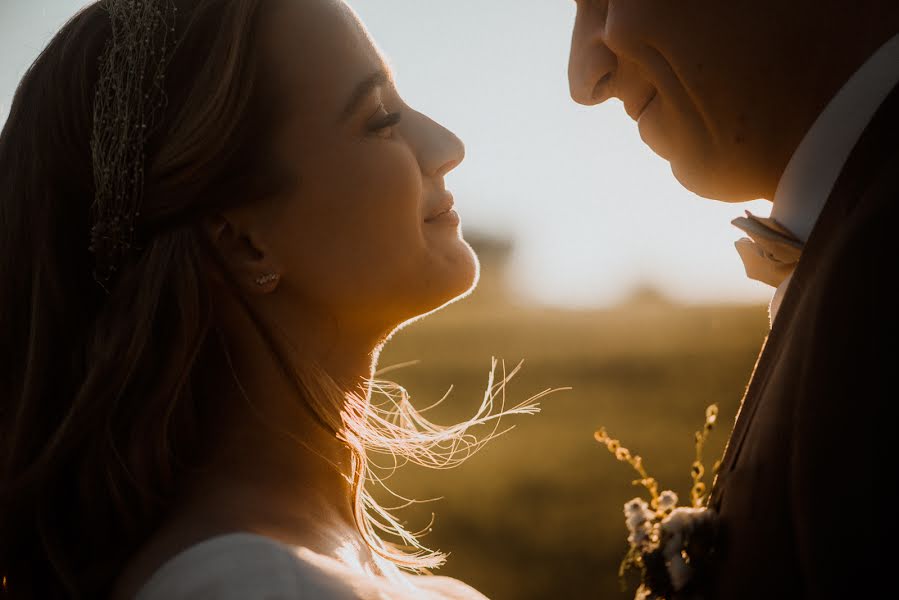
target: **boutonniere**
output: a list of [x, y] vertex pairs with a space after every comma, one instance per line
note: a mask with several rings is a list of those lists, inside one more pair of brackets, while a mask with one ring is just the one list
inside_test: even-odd
[[[628, 536], [629, 549], [620, 567], [619, 576], [623, 579], [629, 569], [640, 570], [641, 580], [634, 600], [670, 600], [677, 594], [685, 593], [703, 579], [710, 566], [714, 541], [717, 535], [717, 517], [713, 510], [706, 506], [707, 488], [703, 480], [706, 472], [702, 458], [705, 443], [717, 420], [718, 414], [717, 404], [707, 407], [705, 425], [695, 435], [696, 457], [691, 469], [692, 485], [689, 506], [680, 506], [677, 494], [670, 490], [659, 491], [659, 483], [647, 473], [641, 457], [632, 453], [616, 439], [611, 438], [603, 427], [595, 433], [596, 440], [603, 444], [620, 461], [628, 464], [640, 475], [633, 483], [646, 489], [649, 494], [649, 501], [639, 497], [632, 499], [623, 506]], [[720, 463], [716, 463], [712, 471], [717, 470]], [[690, 598], [699, 598], [691, 593]]]

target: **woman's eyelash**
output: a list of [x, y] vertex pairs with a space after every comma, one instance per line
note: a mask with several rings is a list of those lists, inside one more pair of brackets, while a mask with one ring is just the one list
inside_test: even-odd
[[379, 132], [394, 126], [398, 124], [401, 120], [402, 116], [400, 112], [388, 113], [384, 118], [383, 118], [372, 124], [369, 131], [375, 132]]

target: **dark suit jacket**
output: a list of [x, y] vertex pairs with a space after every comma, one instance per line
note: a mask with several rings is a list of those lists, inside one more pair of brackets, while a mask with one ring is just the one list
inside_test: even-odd
[[899, 178], [899, 86], [883, 104], [854, 149], [808, 241], [749, 384], [709, 502], [721, 515], [721, 535], [716, 549], [717, 565], [704, 590], [706, 599], [737, 600], [899, 598], [898, 538], [894, 535], [899, 497], [892, 489], [896, 475], [895, 449], [899, 433], [887, 411], [899, 404]]

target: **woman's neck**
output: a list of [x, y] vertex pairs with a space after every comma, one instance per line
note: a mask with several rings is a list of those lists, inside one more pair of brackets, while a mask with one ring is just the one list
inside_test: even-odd
[[[241, 386], [233, 385], [235, 396], [227, 398], [226, 405], [232, 409], [222, 415], [221, 434], [216, 448], [211, 449], [207, 473], [191, 486], [189, 503], [198, 502], [206, 511], [214, 503], [215, 519], [234, 524], [234, 529], [254, 531], [337, 558], [349, 548], [358, 549], [362, 564], [371, 565], [372, 557], [356, 525], [354, 501], [355, 454], [315, 417], [309, 404], [284, 372], [255, 328], [245, 325], [234, 334], [229, 330], [229, 347], [234, 373]], [[290, 330], [306, 332], [301, 344], [292, 339], [292, 344], [310, 362], [314, 361], [338, 386], [341, 395], [351, 392], [367, 395], [381, 336], [358, 336], [354, 339], [307, 335], [316, 329], [307, 324]]]

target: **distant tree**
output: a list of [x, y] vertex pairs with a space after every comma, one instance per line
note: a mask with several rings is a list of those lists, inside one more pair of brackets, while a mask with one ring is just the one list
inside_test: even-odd
[[637, 285], [633, 288], [622, 303], [623, 307], [633, 308], [656, 307], [667, 307], [676, 304], [663, 291], [654, 284], [649, 282], [645, 282]]

